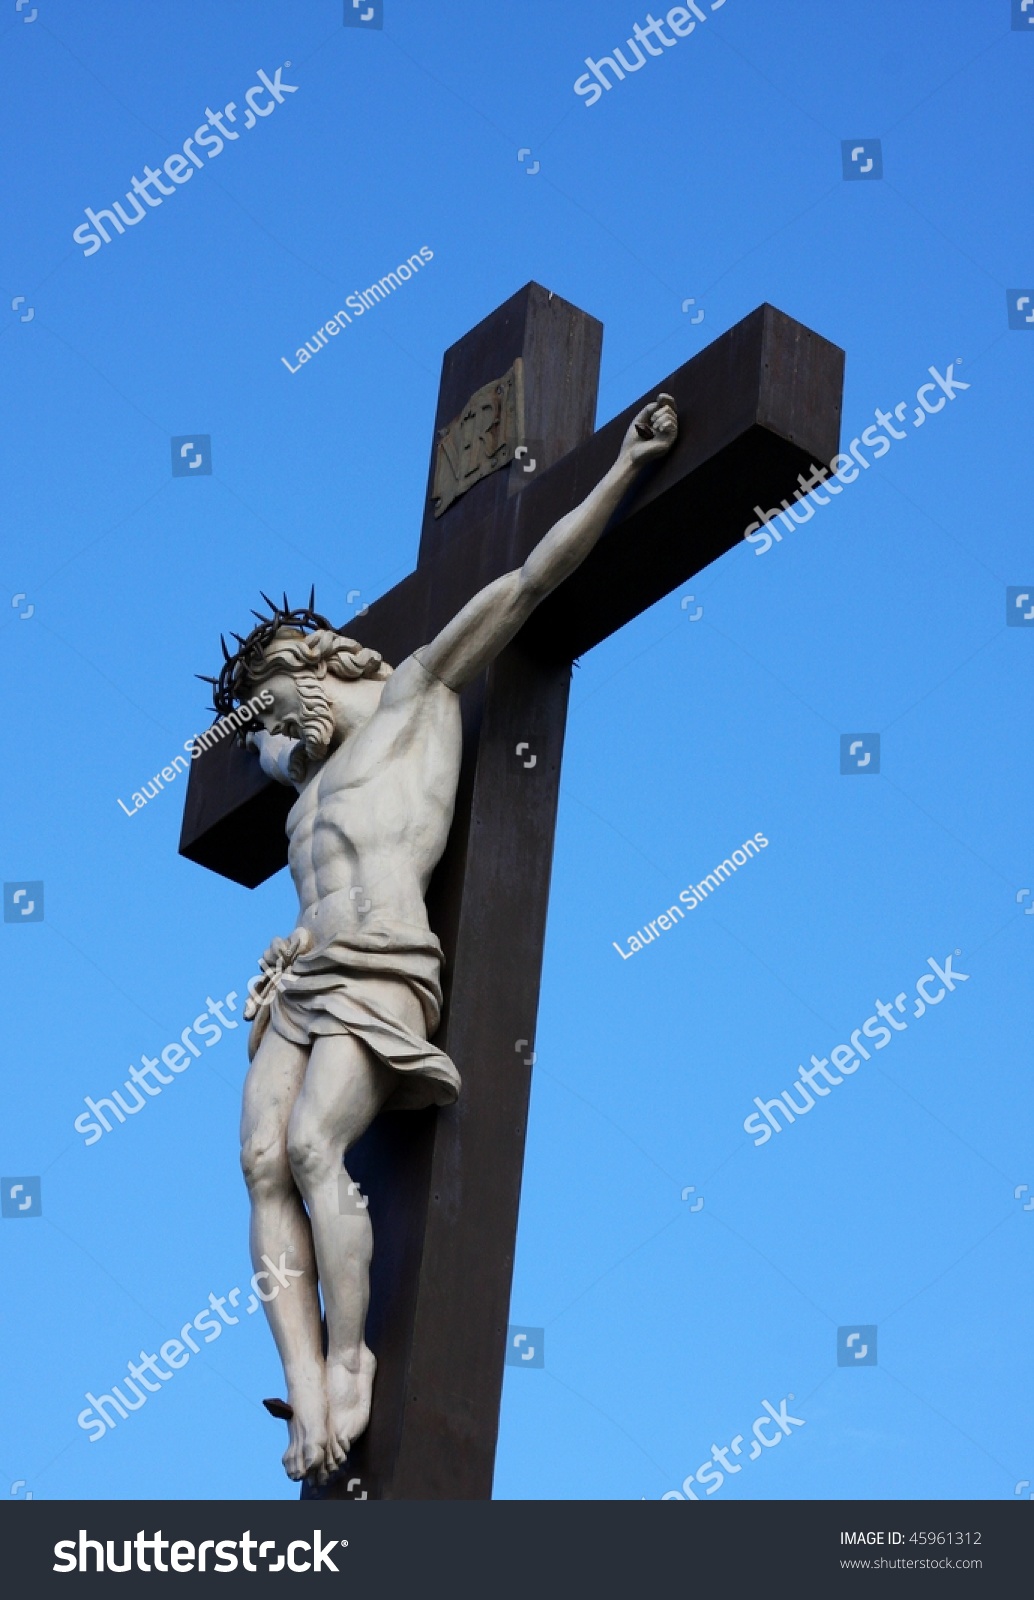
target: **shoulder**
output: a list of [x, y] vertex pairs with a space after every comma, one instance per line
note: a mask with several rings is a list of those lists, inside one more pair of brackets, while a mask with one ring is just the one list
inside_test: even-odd
[[387, 680], [380, 704], [380, 710], [401, 709], [434, 698], [445, 697], [449, 699], [457, 698], [455, 692], [424, 666], [419, 657], [419, 650], [402, 661]]

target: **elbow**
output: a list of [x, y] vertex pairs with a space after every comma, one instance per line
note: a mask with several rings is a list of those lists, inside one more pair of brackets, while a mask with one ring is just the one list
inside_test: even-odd
[[548, 564], [536, 558], [540, 553], [534, 550], [520, 571], [519, 582], [514, 599], [514, 608], [520, 611], [522, 620], [555, 589], [567, 573], [559, 568], [555, 558]]
[[513, 610], [521, 623], [547, 596], [555, 585], [546, 582], [541, 575], [522, 573], [520, 586], [516, 596]]

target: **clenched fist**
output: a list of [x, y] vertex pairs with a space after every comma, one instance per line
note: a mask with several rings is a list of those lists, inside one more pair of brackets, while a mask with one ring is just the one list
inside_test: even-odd
[[633, 465], [637, 466], [666, 454], [675, 441], [678, 431], [678, 423], [674, 399], [669, 395], [661, 393], [656, 400], [643, 407], [630, 424], [621, 446], [621, 456]]

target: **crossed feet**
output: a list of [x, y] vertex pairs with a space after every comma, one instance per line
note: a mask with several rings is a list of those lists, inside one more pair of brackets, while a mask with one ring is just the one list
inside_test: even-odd
[[282, 1460], [287, 1475], [294, 1481], [309, 1480], [320, 1488], [344, 1465], [353, 1441], [365, 1430], [369, 1420], [376, 1361], [371, 1351], [363, 1344], [356, 1355], [320, 1362], [320, 1370], [311, 1379], [298, 1381], [290, 1386], [288, 1402], [264, 1401], [269, 1412], [289, 1422], [289, 1443]]

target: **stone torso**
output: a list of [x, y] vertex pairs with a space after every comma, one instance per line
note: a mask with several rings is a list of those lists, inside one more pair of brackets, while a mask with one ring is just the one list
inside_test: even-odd
[[310, 929], [319, 944], [335, 936], [389, 924], [428, 929], [424, 898], [432, 871], [444, 849], [453, 813], [461, 753], [460, 698], [410, 657], [387, 682], [381, 704], [369, 720], [313, 770], [288, 817], [289, 865], [299, 898], [299, 925]]

